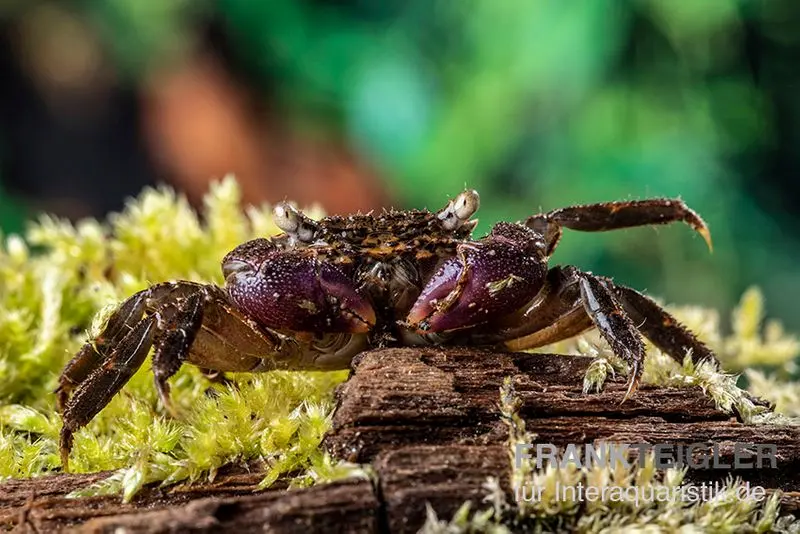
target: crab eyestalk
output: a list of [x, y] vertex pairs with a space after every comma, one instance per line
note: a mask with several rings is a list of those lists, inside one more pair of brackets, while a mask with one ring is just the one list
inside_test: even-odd
[[[348, 278], [336, 267], [319, 259], [315, 255], [299, 250], [284, 251], [272, 248], [266, 240], [257, 240], [242, 245], [227, 256], [223, 263], [223, 272], [226, 277], [226, 287], [231, 300], [238, 308], [247, 310], [254, 320], [270, 328], [312, 332], [317, 331], [359, 333], [367, 332], [375, 325], [376, 317], [370, 302], [356, 292]], [[254, 253], [259, 241], [263, 243], [261, 253]]]
[[441, 222], [443, 228], [450, 231], [458, 229], [466, 224], [471, 223], [473, 227], [477, 221], [470, 221], [470, 219], [478, 210], [480, 203], [480, 198], [476, 190], [466, 190], [460, 194], [454, 199], [449, 201], [447, 205], [437, 213], [437, 217]]
[[276, 225], [296, 242], [309, 243], [313, 241], [317, 228], [317, 223], [316, 223], [288, 202], [280, 202], [273, 207], [273, 220]]
[[407, 316], [406, 323], [418, 332], [441, 332], [467, 328], [516, 311], [533, 298], [543, 285], [547, 267], [539, 251], [535, 234], [527, 228], [506, 223], [499, 223], [489, 236], [473, 243], [464, 244], [459, 247], [457, 256], [444, 262], [428, 282]]

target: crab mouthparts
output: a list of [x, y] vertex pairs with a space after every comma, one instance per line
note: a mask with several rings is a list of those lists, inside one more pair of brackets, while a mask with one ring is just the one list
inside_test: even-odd
[[354, 333], [365, 333], [370, 331], [375, 326], [376, 320], [376, 316], [374, 310], [370, 307], [356, 311], [352, 309], [341, 309], [339, 312], [343, 319], [350, 325], [349, 332]]
[[369, 301], [360, 295], [350, 287], [323, 271], [319, 279], [321, 289], [326, 293], [328, 301], [333, 305], [332, 322], [338, 324], [340, 329], [353, 333], [365, 333], [373, 328], [377, 320], [375, 311]]

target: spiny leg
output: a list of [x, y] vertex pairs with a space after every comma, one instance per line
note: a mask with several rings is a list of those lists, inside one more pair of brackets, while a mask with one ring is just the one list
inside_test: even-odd
[[155, 384], [160, 398], [164, 406], [173, 417], [177, 416], [170, 400], [168, 379], [176, 373], [187, 358], [191, 346], [202, 324], [203, 314], [203, 294], [198, 292], [181, 301], [176, 306], [160, 310], [154, 314], [160, 333], [155, 340], [152, 362]]
[[646, 200], [625, 201], [576, 206], [558, 209], [547, 213], [531, 216], [525, 221], [525, 225], [539, 232], [545, 237], [548, 254], [552, 253], [560, 238], [563, 228], [588, 232], [613, 230], [641, 226], [669, 224], [675, 222], [685, 222], [702, 236], [711, 250], [712, 244], [709, 229], [700, 216], [679, 199], [650, 199]]
[[623, 358], [630, 366], [628, 386], [623, 402], [638, 389], [644, 365], [645, 355], [645, 348], [642, 338], [633, 322], [623, 310], [621, 305], [610, 289], [606, 287], [600, 279], [588, 273], [576, 271], [579, 280], [584, 308], [601, 335], [609, 344], [616, 355]]
[[[633, 289], [615, 284], [610, 280], [604, 278], [605, 285], [613, 290], [626, 312], [637, 325], [638, 329], [656, 346], [682, 364], [685, 356], [690, 352], [692, 361], [696, 363], [704, 361], [712, 362], [718, 369], [722, 367], [714, 353], [687, 328], [650, 298]], [[749, 399], [757, 405], [774, 409], [774, 405], [768, 401], [746, 393]]]
[[[168, 406], [166, 380], [185, 362], [216, 371], [266, 371], [276, 369], [346, 369], [353, 357], [367, 346], [367, 333], [342, 333], [294, 335], [285, 334], [260, 325], [231, 304], [228, 293], [219, 287], [183, 281], [156, 285], [136, 296], [136, 313], [121, 313], [127, 317], [112, 319], [100, 337], [113, 338], [113, 343], [107, 340], [102, 345], [102, 351], [79, 356], [73, 371], [61, 383], [74, 390], [71, 399], [66, 391], [60, 447], [65, 471], [74, 434], [104, 408], [142, 364], [152, 346], [156, 346], [154, 365], [157, 388]], [[110, 331], [124, 327], [129, 332], [120, 338], [117, 334], [106, 336]], [[121, 307], [126, 309], [127, 300]]]
[[59, 411], [63, 412], [71, 392], [83, 382], [108, 359], [111, 353], [110, 348], [117, 346], [143, 316], [146, 304], [146, 290], [132, 296], [122, 303], [116, 311], [109, 317], [103, 330], [99, 336], [83, 345], [79, 352], [66, 365], [59, 379], [59, 385], [55, 392], [57, 396], [57, 403]]
[[63, 409], [63, 424], [60, 436], [60, 448], [63, 471], [68, 471], [68, 460], [73, 441], [74, 432], [83, 427], [103, 409], [140, 367], [147, 355], [153, 343], [155, 330], [155, 321], [148, 319], [141, 321], [119, 341], [100, 366], [95, 369], [78, 385], [73, 396], [67, 400]]
[[689, 330], [654, 301], [648, 297], [630, 288], [614, 284], [609, 280], [604, 280], [604, 284], [614, 292], [628, 315], [636, 324], [638, 328], [652, 343], [675, 359], [678, 363], [682, 363], [685, 356], [690, 350], [692, 359], [696, 363], [706, 360], [713, 362], [719, 367], [719, 363], [713, 352]]
[[153, 310], [154, 306], [162, 306], [181, 295], [190, 295], [186, 300], [191, 302], [191, 294], [197, 294], [202, 285], [190, 283], [163, 283], [139, 292], [125, 300], [109, 318], [103, 330], [97, 338], [86, 343], [74, 358], [68, 363], [59, 380], [60, 384], [56, 392], [63, 419], [60, 447], [64, 469], [68, 469], [67, 459], [72, 445], [74, 432], [84, 426], [104, 408], [140, 367], [154, 343], [164, 344], [161, 340], [168, 337], [166, 332], [160, 330], [156, 315], [145, 316], [148, 310]]
[[84, 344], [77, 354], [66, 365], [59, 379], [59, 385], [56, 391], [58, 409], [63, 412], [72, 391], [79, 387], [85, 380], [109, 358], [120, 342], [144, 316], [147, 310], [153, 310], [178, 295], [195, 293], [203, 286], [189, 282], [175, 283], [169, 282], [156, 285], [136, 293], [124, 301], [108, 318], [103, 329], [98, 336]]
[[521, 338], [517, 338], [507, 341], [504, 345], [507, 350], [518, 351], [545, 346], [574, 337], [584, 332], [593, 326], [592, 320], [588, 316], [582, 306], [578, 306], [565, 312], [551, 323], [542, 327], [536, 331]]

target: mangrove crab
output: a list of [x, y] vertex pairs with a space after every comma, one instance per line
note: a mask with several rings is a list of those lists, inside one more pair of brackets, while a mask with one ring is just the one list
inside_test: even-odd
[[472, 239], [480, 196], [467, 189], [438, 211], [385, 211], [379, 214], [333, 215], [314, 222], [286, 201], [274, 207], [274, 221], [284, 233], [269, 239], [256, 239], [239, 245], [222, 259], [225, 287], [182, 281], [159, 283], [128, 298], [109, 317], [99, 335], [84, 345], [62, 372], [57, 393], [63, 416], [60, 447], [65, 469], [75, 433], [104, 408], [142, 364], [151, 349], [156, 388], [165, 407], [170, 410], [168, 379], [186, 362], [211, 372], [346, 369], [355, 355], [368, 348], [392, 346], [449, 345], [487, 346], [517, 351], [567, 339], [595, 326], [610, 346], [630, 367], [626, 399], [639, 385], [645, 354], [642, 334], [680, 362], [689, 351], [695, 360], [717, 360], [708, 348], [651, 299], [637, 291], [571, 266], [547, 266], [564, 228], [583, 231], [599, 231], [683, 221], [699, 232], [711, 247], [709, 230], [703, 220], [679, 199], [655, 199], [574, 206], [534, 215], [518, 223], [498, 222], [484, 238]]

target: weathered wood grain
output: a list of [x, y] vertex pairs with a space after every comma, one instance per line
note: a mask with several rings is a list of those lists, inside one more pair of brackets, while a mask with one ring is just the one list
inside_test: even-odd
[[[297, 533], [320, 532], [378, 532], [379, 505], [372, 483], [367, 480], [351, 480], [295, 491], [276, 489], [255, 493], [255, 487], [262, 477], [255, 474], [250, 476], [223, 476], [213, 484], [200, 484], [187, 488], [174, 488], [168, 491], [151, 489], [145, 491], [131, 503], [123, 504], [118, 496], [110, 496], [72, 499], [64, 497], [64, 493], [98, 480], [97, 475], [58, 475], [30, 480], [26, 488], [0, 485], [0, 521], [7, 527], [15, 526], [21, 532], [53, 532], [61, 530], [87, 532], [264, 532]], [[19, 498], [27, 492], [27, 500], [20, 505]]]
[[[787, 511], [800, 511], [800, 427], [745, 424], [717, 410], [699, 388], [643, 388], [623, 405], [624, 379], [609, 382], [602, 393], [585, 395], [581, 390], [583, 375], [589, 362], [586, 358], [549, 355], [505, 354], [465, 349], [389, 349], [365, 353], [356, 360], [354, 376], [337, 391], [338, 407], [326, 444], [337, 457], [372, 464], [375, 480], [349, 480], [302, 490], [274, 489], [255, 493], [255, 487], [261, 478], [256, 465], [249, 471], [229, 467], [211, 484], [145, 489], [131, 504], [122, 504], [118, 496], [68, 499], [63, 495], [103, 478], [106, 474], [49, 476], [26, 481], [8, 481], [0, 486], [0, 525], [32, 532], [75, 530], [90, 532], [255, 532], [415, 532], [424, 521], [426, 502], [442, 517], [448, 517], [467, 499], [480, 508], [487, 476], [497, 477], [507, 489], [510, 460], [506, 442], [509, 430], [498, 414], [499, 390], [506, 376], [511, 376], [521, 403], [520, 413], [538, 441], [560, 445], [599, 442], [688, 444], [703, 441], [719, 443], [722, 462], [730, 459], [735, 442], [776, 444], [778, 452], [778, 469], [738, 470], [735, 474], [765, 487], [787, 491], [782, 500]], [[728, 476], [728, 470], [689, 471], [694, 481], [716, 480]]]

